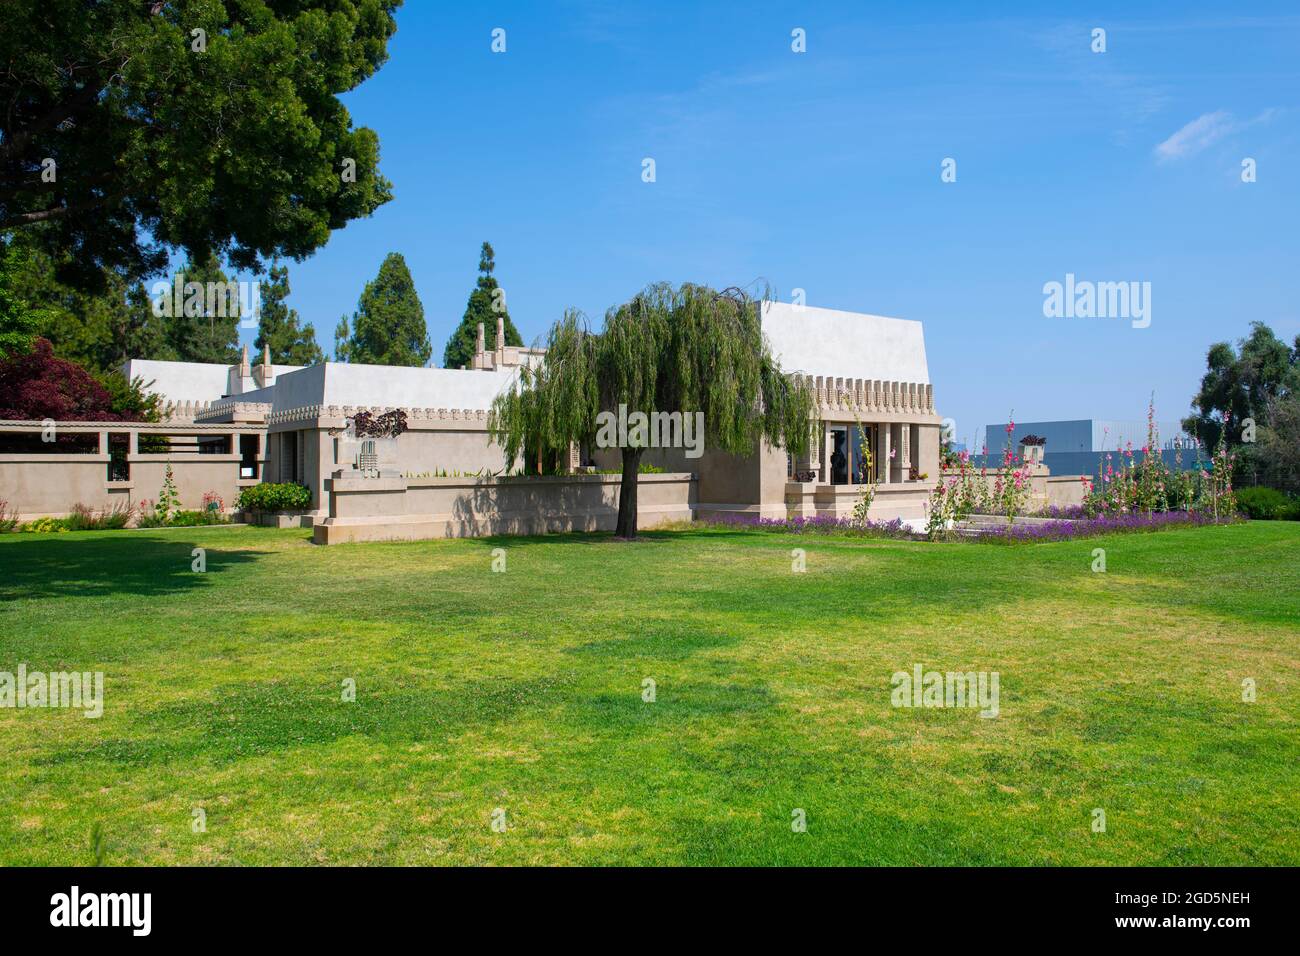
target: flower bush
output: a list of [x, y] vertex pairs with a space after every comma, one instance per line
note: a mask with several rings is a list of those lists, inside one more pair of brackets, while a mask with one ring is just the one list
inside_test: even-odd
[[1148, 435], [1139, 460], [1130, 443], [1116, 453], [1107, 453], [1096, 482], [1085, 482], [1084, 512], [1090, 517], [1169, 512], [1201, 512], [1216, 518], [1231, 518], [1237, 511], [1231, 480], [1236, 458], [1222, 438], [1208, 463], [1199, 463], [1193, 472], [1182, 469], [1182, 448], [1175, 452], [1175, 467], [1171, 472], [1161, 454], [1153, 402], [1148, 407]]
[[1156, 531], [1174, 527], [1190, 527], [1231, 523], [1237, 519], [1229, 517], [1221, 518], [1202, 512], [1165, 511], [1088, 517], [1030, 524], [1021, 524], [985, 531], [979, 535], [979, 540], [994, 542], [1034, 542], [1057, 541], [1104, 534]]
[[111, 508], [102, 509], [97, 512], [82, 503], [77, 503], [69, 516], [63, 519], [68, 530], [78, 531], [89, 530], [116, 530], [126, 527], [132, 515], [131, 507], [124, 505], [116, 505]]
[[[1027, 458], [1015, 455], [1012, 437], [1015, 426], [1012, 420], [1006, 427], [1006, 440], [1001, 463], [990, 484], [986, 463], [982, 464], [977, 477], [967, 450], [950, 456], [946, 467], [957, 472], [955, 476], [941, 476], [926, 505], [927, 532], [932, 538], [949, 534], [955, 523], [965, 521], [974, 512], [1005, 515], [1009, 525], [1025, 510], [1032, 492], [1033, 463]], [[987, 462], [988, 450], [985, 446], [983, 462]]]

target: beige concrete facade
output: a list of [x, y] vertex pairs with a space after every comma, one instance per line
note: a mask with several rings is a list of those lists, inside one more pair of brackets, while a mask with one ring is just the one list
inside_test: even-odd
[[[77, 503], [94, 509], [135, 508], [142, 499], [157, 500], [169, 462], [183, 509], [199, 509], [205, 493], [218, 493], [230, 510], [242, 488], [260, 482], [265, 462], [263, 426], [244, 424], [207, 425], [170, 423], [156, 424], [105, 422], [53, 423], [54, 436], [80, 436], [95, 449], [84, 454], [37, 450], [0, 454], [0, 498], [23, 520], [68, 514]], [[0, 422], [0, 443], [24, 442], [34, 449], [55, 448], [57, 443], [41, 441], [46, 422]], [[168, 443], [167, 451], [140, 452], [140, 437]]]
[[[314, 524], [313, 539], [320, 544], [384, 540], [409, 540], [501, 534], [530, 535], [554, 532], [614, 530], [618, 510], [619, 476], [596, 475], [544, 477], [464, 479], [430, 478], [419, 479], [338, 477], [326, 480], [330, 514]], [[692, 520], [695, 508], [696, 480], [689, 474], [644, 474], [638, 483], [638, 527], [651, 528], [667, 522]]]

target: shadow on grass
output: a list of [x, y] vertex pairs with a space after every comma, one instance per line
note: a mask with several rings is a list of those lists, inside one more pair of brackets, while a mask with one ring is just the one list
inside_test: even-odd
[[377, 741], [403, 743], [444, 739], [508, 720], [524, 709], [550, 708], [567, 682], [556, 678], [468, 681], [446, 688], [402, 688], [375, 693], [362, 675], [355, 703], [341, 700], [341, 683], [270, 682], [220, 687], [209, 697], [171, 704], [134, 717], [132, 736], [57, 750], [35, 763], [42, 767], [93, 760], [124, 766], [144, 766], [204, 760], [221, 767], [248, 758], [330, 743], [356, 735]]
[[85, 538], [61, 534], [8, 542], [0, 548], [0, 601], [40, 598], [91, 597], [118, 595], [160, 596], [186, 592], [203, 586], [205, 575], [256, 561], [263, 556], [262, 552], [216, 548], [209, 543], [204, 545], [205, 573], [193, 571], [195, 541], [169, 533], [162, 535], [118, 531]]

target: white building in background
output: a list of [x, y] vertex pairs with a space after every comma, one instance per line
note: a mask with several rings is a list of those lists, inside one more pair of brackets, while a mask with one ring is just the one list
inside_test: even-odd
[[[251, 362], [247, 348], [234, 366], [131, 360], [122, 369], [163, 398], [168, 418], [164, 425], [134, 426], [121, 423], [78, 423], [77, 431], [98, 438], [98, 455], [55, 491], [36, 471], [25, 475], [16, 503], [24, 514], [66, 512], [77, 501], [97, 507], [107, 494], [129, 501], [157, 496], [156, 469], [173, 462], [184, 503], [210, 489], [231, 504], [241, 488], [258, 481], [298, 482], [310, 488], [317, 517], [330, 513], [329, 481], [379, 471], [389, 479], [430, 481], [539, 470], [534, 448], [510, 463], [488, 433], [488, 414], [494, 399], [516, 383], [521, 367], [545, 360], [540, 350], [503, 346], [489, 351], [480, 325], [474, 358], [464, 370], [327, 363], [304, 368]], [[811, 451], [797, 459], [769, 446], [744, 457], [704, 449], [702, 457], [685, 457], [683, 449], [650, 449], [642, 460], [690, 480], [692, 514], [745, 514], [765, 517], [849, 515], [866, 483], [877, 485], [872, 518], [922, 520], [929, 493], [939, 477], [939, 429], [921, 322], [779, 303], [762, 304], [762, 330], [785, 371], [807, 379], [816, 396], [818, 415]], [[351, 420], [359, 412], [381, 413], [403, 409], [409, 429], [398, 437], [366, 446], [366, 470]], [[540, 463], [546, 474], [618, 467], [618, 449], [573, 448]], [[0, 423], [17, 447], [36, 423]], [[229, 482], [213, 477], [218, 466], [230, 470]], [[58, 456], [46, 455], [40, 467], [53, 467]], [[0, 448], [0, 475], [9, 467]], [[497, 342], [504, 342], [503, 322], [498, 322]]]

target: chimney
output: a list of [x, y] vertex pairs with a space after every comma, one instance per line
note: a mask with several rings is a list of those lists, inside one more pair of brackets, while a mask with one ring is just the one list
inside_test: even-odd
[[475, 353], [471, 368], [482, 369], [486, 367], [485, 355], [486, 351], [485, 334], [485, 323], [479, 322], [477, 326]]
[[254, 382], [257, 388], [264, 388], [272, 384], [274, 379], [274, 371], [270, 359], [269, 346], [264, 346], [260, 364], [253, 369], [253, 374]]

